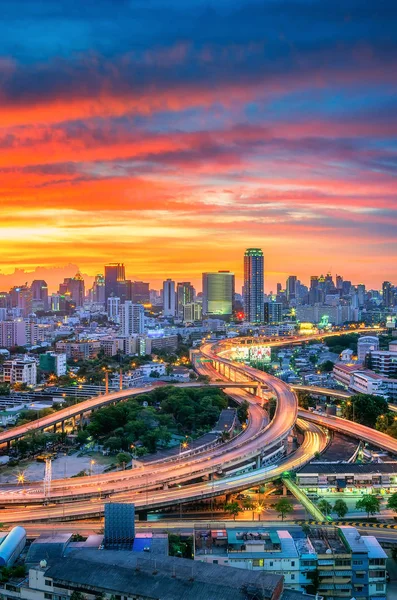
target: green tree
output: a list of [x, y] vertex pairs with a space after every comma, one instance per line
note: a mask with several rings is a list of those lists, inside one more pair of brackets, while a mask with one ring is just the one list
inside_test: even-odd
[[131, 458], [129, 454], [125, 452], [120, 452], [116, 457], [116, 461], [118, 465], [125, 465], [130, 462]]
[[332, 505], [325, 499], [321, 499], [318, 503], [318, 505], [317, 505], [320, 511], [326, 516], [327, 516], [331, 513], [332, 509]]
[[285, 498], [282, 498], [274, 504], [273, 503], [272, 508], [276, 510], [278, 514], [278, 515], [281, 519], [283, 521], [287, 515], [292, 513], [293, 511], [293, 505], [290, 501]]
[[243, 400], [243, 401], [239, 406], [237, 410], [237, 415], [240, 422], [241, 423], [247, 422], [246, 421], [248, 417], [249, 405], [249, 403], [245, 400]]
[[397, 512], [397, 492], [394, 492], [389, 498], [387, 503], [387, 507], [395, 512]]
[[338, 515], [339, 518], [344, 518], [345, 516], [348, 512], [348, 507], [346, 503], [343, 499], [337, 499], [335, 503], [333, 508], [334, 512]]
[[376, 495], [371, 494], [367, 494], [362, 496], [362, 498], [356, 502], [356, 509], [364, 511], [367, 513], [367, 519], [372, 515], [379, 513], [380, 509], [380, 502]]
[[239, 503], [235, 501], [231, 501], [233, 502], [226, 503], [224, 506], [224, 510], [228, 513], [233, 516], [234, 520], [235, 520], [237, 515], [239, 514], [241, 509]]
[[323, 373], [328, 373], [332, 372], [334, 365], [334, 363], [330, 360], [326, 360], [318, 366], [318, 369]]
[[348, 401], [344, 403], [343, 410], [343, 417], [347, 419], [353, 420], [358, 423], [371, 427], [373, 427], [378, 418], [388, 412], [388, 403], [383, 397], [369, 394], [358, 394], [350, 397]]

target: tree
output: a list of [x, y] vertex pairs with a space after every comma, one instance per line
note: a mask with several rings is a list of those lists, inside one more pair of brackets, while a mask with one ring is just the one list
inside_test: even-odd
[[369, 494], [365, 494], [361, 499], [356, 502], [356, 509], [364, 511], [367, 513], [367, 518], [374, 514], [379, 513], [380, 509], [380, 502], [376, 495]]
[[383, 397], [369, 394], [357, 394], [350, 397], [349, 401], [345, 402], [343, 408], [343, 417], [347, 419], [353, 420], [358, 423], [371, 427], [373, 427], [378, 418], [388, 412], [388, 403]]
[[327, 500], [323, 499], [321, 499], [318, 503], [318, 507], [321, 512], [327, 516], [329, 515], [329, 514], [332, 510], [332, 506]]
[[248, 418], [249, 404], [246, 400], [243, 400], [243, 401], [239, 406], [237, 410], [237, 415], [240, 422], [241, 423], [246, 422], [247, 418]]
[[334, 365], [334, 363], [330, 360], [326, 360], [318, 366], [319, 370], [323, 373], [328, 373], [332, 372]]
[[131, 458], [129, 454], [124, 452], [119, 452], [121, 453], [117, 454], [116, 460], [117, 464], [121, 465], [126, 464], [131, 460]]
[[395, 512], [397, 512], [397, 492], [394, 492], [389, 498], [387, 503], [387, 507]]
[[226, 503], [224, 506], [224, 510], [228, 513], [233, 516], [234, 520], [235, 520], [241, 509], [239, 503], [235, 501], [231, 501], [233, 502]]
[[283, 498], [279, 500], [279, 501], [272, 505], [272, 508], [276, 510], [278, 514], [278, 515], [281, 519], [283, 521], [285, 517], [289, 514], [293, 512], [293, 505], [290, 501], [285, 498]]
[[339, 518], [344, 518], [348, 511], [348, 507], [346, 503], [343, 499], [337, 499], [335, 503], [333, 508], [334, 512], [338, 515]]

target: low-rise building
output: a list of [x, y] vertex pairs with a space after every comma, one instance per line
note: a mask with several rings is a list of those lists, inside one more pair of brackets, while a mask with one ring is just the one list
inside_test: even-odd
[[397, 462], [370, 463], [365, 464], [341, 462], [336, 463], [314, 462], [303, 467], [296, 475], [297, 481], [297, 485], [309, 495], [313, 494], [317, 495], [341, 492], [348, 494], [356, 494], [359, 496], [364, 493], [380, 492], [382, 490], [386, 493], [393, 493], [397, 491]]
[[41, 370], [45, 373], [53, 373], [58, 377], [66, 374], [67, 368], [67, 357], [65, 353], [56, 353], [51, 351], [47, 351], [39, 356], [39, 365]]
[[67, 341], [61, 340], [56, 343], [56, 349], [58, 352], [65, 353], [68, 359], [80, 360], [91, 359], [96, 358], [100, 350], [101, 346], [101, 342], [97, 340], [91, 341]]
[[2, 380], [13, 385], [17, 383], [24, 384], [31, 386], [35, 386], [37, 383], [37, 369], [36, 360], [25, 355], [23, 358], [11, 359], [4, 362], [3, 367]]

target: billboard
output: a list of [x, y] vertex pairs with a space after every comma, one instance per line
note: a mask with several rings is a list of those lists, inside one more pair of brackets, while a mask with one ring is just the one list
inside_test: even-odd
[[249, 357], [250, 361], [258, 362], [271, 363], [271, 350], [270, 346], [251, 346], [249, 350]]

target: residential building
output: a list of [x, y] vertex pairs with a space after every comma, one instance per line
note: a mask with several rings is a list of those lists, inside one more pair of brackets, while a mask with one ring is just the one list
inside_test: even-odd
[[379, 338], [375, 336], [361, 336], [358, 340], [357, 344], [357, 348], [358, 362], [364, 363], [367, 353], [379, 350]]
[[48, 350], [45, 354], [40, 354], [39, 359], [39, 365], [41, 370], [45, 373], [52, 373], [59, 377], [66, 374], [67, 368], [67, 357], [65, 353], [56, 353]]
[[203, 273], [202, 279], [203, 283], [203, 306], [202, 311], [204, 316], [218, 316], [227, 317], [232, 315], [235, 285], [235, 281], [234, 274], [228, 271], [221, 271], [210, 273]]
[[175, 317], [176, 313], [176, 302], [175, 283], [172, 279], [168, 279], [163, 282], [163, 313], [165, 317]]
[[3, 381], [13, 385], [17, 383], [25, 384], [31, 386], [35, 386], [37, 383], [37, 368], [36, 361], [32, 358], [24, 356], [24, 358], [7, 360], [3, 364]]
[[383, 305], [388, 308], [393, 307], [394, 305], [394, 297], [393, 288], [390, 282], [388, 281], [384, 281], [382, 285], [382, 293]]
[[254, 323], [262, 323], [264, 320], [264, 259], [262, 250], [258, 248], [249, 248], [245, 251], [244, 258], [244, 292], [243, 297], [244, 313], [244, 317], [246, 321]]
[[56, 350], [61, 353], [65, 353], [68, 359], [79, 360], [83, 360], [96, 358], [100, 350], [101, 346], [101, 342], [97, 340], [79, 341], [69, 341], [61, 340], [56, 343]]
[[140, 366], [139, 368], [142, 374], [145, 378], [151, 377], [154, 372], [160, 376], [166, 374], [166, 364], [163, 362], [149, 362], [151, 363], [146, 363]]
[[370, 351], [366, 358], [366, 363], [368, 367], [376, 372], [389, 377], [397, 377], [397, 345], [396, 344], [392, 345], [392, 348], [396, 348], [393, 352], [392, 350], [384, 351], [378, 350]]
[[0, 321], [0, 347], [5, 348], [11, 348], [17, 346], [24, 346], [27, 344], [26, 327], [26, 323], [21, 319], [17, 319], [10, 321]]
[[271, 325], [278, 324], [282, 322], [282, 311], [283, 307], [282, 303], [276, 302], [264, 302], [264, 322]]
[[120, 298], [112, 295], [107, 298], [107, 315], [109, 320], [114, 322], [115, 323], [119, 323], [120, 321]]
[[125, 303], [121, 304], [120, 313], [120, 318], [122, 333], [123, 336], [130, 336], [134, 334], [144, 334], [144, 308], [142, 304], [136, 304], [130, 301], [126, 301]]

